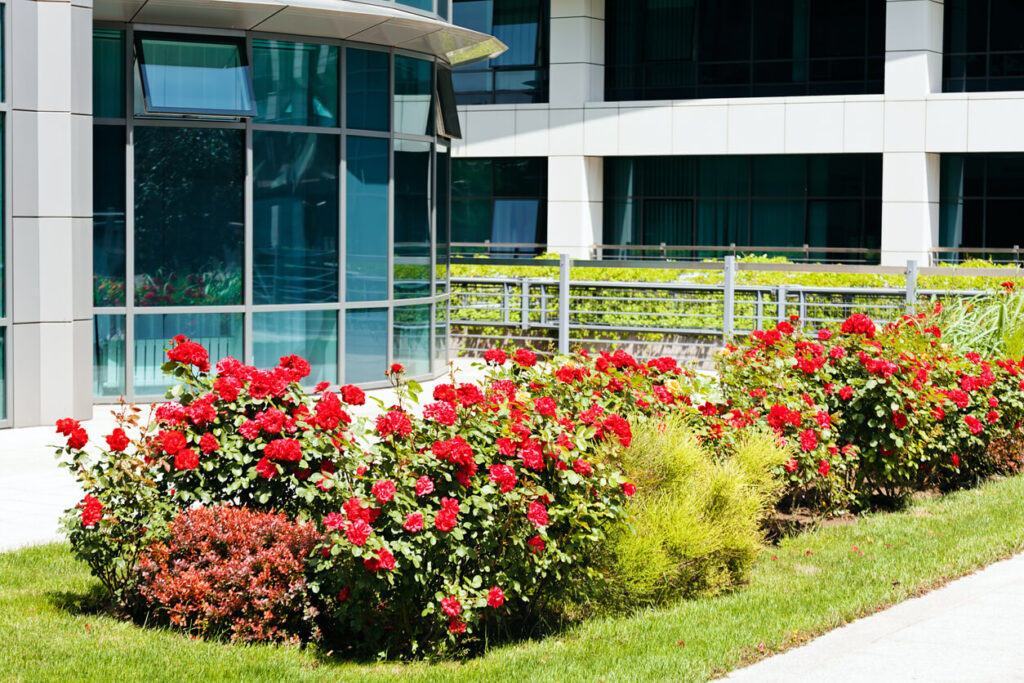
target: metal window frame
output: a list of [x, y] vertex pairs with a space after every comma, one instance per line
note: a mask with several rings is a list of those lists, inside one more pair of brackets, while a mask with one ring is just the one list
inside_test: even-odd
[[[93, 125], [117, 125], [125, 127], [125, 300], [122, 306], [93, 306], [93, 314], [123, 316], [125, 337], [124, 397], [129, 401], [154, 401], [163, 397], [135, 392], [135, 316], [174, 314], [242, 314], [243, 359], [251, 364], [254, 354], [253, 316], [262, 313], [308, 311], [335, 311], [337, 316], [337, 377], [330, 378], [332, 383], [345, 384], [346, 311], [384, 308], [387, 318], [386, 363], [394, 362], [395, 331], [394, 324], [396, 307], [429, 305], [431, 318], [428, 372], [412, 378], [419, 380], [431, 379], [440, 372], [434, 351], [434, 319], [439, 305], [447, 306], [449, 286], [442, 295], [437, 292], [436, 158], [438, 145], [450, 148], [447, 140], [434, 135], [418, 135], [394, 132], [395, 84], [395, 55], [403, 55], [431, 63], [431, 95], [435, 98], [437, 58], [413, 51], [345, 40], [311, 39], [305, 36], [256, 31], [235, 31], [133, 24], [126, 22], [94, 22], [94, 28], [124, 31], [125, 118], [96, 118]], [[245, 143], [243, 285], [243, 298], [240, 304], [205, 306], [137, 306], [133, 282], [135, 269], [135, 180], [134, 157], [135, 129], [139, 127], [217, 128], [243, 130]], [[136, 31], [237, 38], [244, 41], [244, 56], [253, 69], [253, 44], [256, 39], [335, 46], [338, 50], [338, 112], [336, 126], [314, 126], [255, 122], [253, 118], [200, 119], [175, 117], [156, 118], [135, 113], [134, 44]], [[338, 145], [338, 290], [335, 302], [300, 304], [253, 304], [254, 170], [253, 132], [258, 131], [333, 135]], [[347, 141], [349, 136], [388, 139], [388, 209], [387, 298], [373, 301], [346, 301], [346, 209]], [[394, 206], [396, 197], [394, 179], [394, 152], [396, 139], [430, 143], [429, 194], [431, 198], [430, 219], [430, 288], [426, 295], [413, 298], [396, 298], [394, 290]], [[349, 48], [389, 54], [388, 131], [378, 131], [349, 128], [347, 113], [347, 61]], [[382, 372], [382, 381], [361, 384], [368, 389], [388, 386]], [[116, 398], [112, 396], [94, 396], [94, 403], [109, 403]], [[393, 5], [393, 0], [378, 4]]]
[[2, 40], [3, 59], [2, 92], [0, 99], [0, 119], [3, 123], [2, 154], [3, 174], [3, 211], [2, 215], [3, 255], [3, 310], [0, 316], [0, 328], [3, 334], [3, 358], [4, 410], [0, 419], [0, 428], [13, 426], [14, 420], [14, 406], [12, 349], [13, 335], [13, 280], [11, 273], [13, 262], [13, 171], [11, 150], [13, 139], [12, 92], [14, 88], [12, 73], [13, 52], [10, 31], [12, 15], [12, 2], [4, 2], [0, 7], [0, 15], [3, 21]]

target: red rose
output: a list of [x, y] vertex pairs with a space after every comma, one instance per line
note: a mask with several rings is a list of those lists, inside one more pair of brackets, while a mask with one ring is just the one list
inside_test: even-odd
[[302, 458], [301, 445], [299, 441], [295, 439], [275, 439], [267, 444], [264, 449], [264, 454], [266, 458], [286, 462], [299, 462]]
[[992, 410], [987, 413], [986, 418], [989, 423], [996, 423], [999, 419], [999, 412]]
[[894, 426], [898, 429], [905, 429], [908, 425], [908, 417], [904, 413], [900, 412], [895, 412], [893, 415], [893, 420]]
[[359, 546], [363, 546], [373, 531], [372, 527], [363, 519], [358, 519], [350, 524], [345, 534], [347, 539], [354, 545]]
[[503, 591], [498, 586], [494, 586], [489, 590], [487, 604], [491, 607], [496, 609], [501, 607], [504, 602], [505, 598]]
[[785, 471], [790, 474], [794, 473], [798, 468], [798, 462], [794, 459], [790, 458], [783, 466]]
[[546, 546], [545, 541], [539, 536], [535, 536], [527, 541], [527, 544], [531, 547], [531, 551], [535, 554], [543, 552]]
[[518, 349], [513, 356], [515, 362], [522, 367], [531, 367], [535, 365], [537, 357], [535, 353], [527, 349]]
[[466, 628], [466, 623], [456, 618], [452, 618], [449, 623], [448, 628], [449, 632], [456, 634], [460, 634], [465, 632]]
[[499, 464], [490, 466], [489, 472], [489, 481], [499, 484], [501, 492], [507, 493], [513, 489], [517, 482], [516, 476], [514, 471], [510, 466]]
[[533, 523], [536, 527], [540, 528], [546, 526], [549, 522], [547, 510], [541, 503], [533, 502], [528, 505], [527, 519]]
[[424, 406], [423, 413], [423, 417], [444, 425], [449, 426], [454, 425], [457, 420], [457, 413], [453, 404], [445, 401], [438, 401]]
[[832, 331], [828, 329], [823, 329], [818, 331], [817, 338], [821, 341], [827, 341], [831, 339], [833, 335]]
[[445, 497], [441, 499], [441, 508], [435, 518], [435, 527], [442, 532], [450, 532], [457, 524], [457, 517], [460, 510], [459, 501]]
[[339, 602], [343, 602], [347, 601], [350, 597], [350, 591], [348, 587], [343, 587], [340, 591], [337, 597]]
[[981, 433], [983, 430], [983, 426], [981, 422], [977, 419], [969, 415], [964, 417], [964, 421], [970, 429], [971, 433], [976, 435]]
[[70, 437], [74, 430], [80, 428], [81, 425], [78, 421], [71, 418], [64, 418], [56, 420], [56, 431], [66, 437]]
[[342, 398], [344, 402], [350, 405], [365, 405], [365, 393], [358, 387], [350, 384], [342, 387], [341, 392]]
[[180, 335], [173, 340], [177, 342], [177, 345], [167, 351], [168, 358], [173, 361], [180, 363], [193, 365], [201, 372], [206, 372], [210, 371], [209, 357], [206, 349], [200, 345], [187, 339], [186, 337]]
[[339, 530], [344, 528], [346, 523], [345, 517], [339, 513], [333, 512], [328, 514], [323, 518], [323, 523], [326, 528], [332, 530]]
[[484, 356], [485, 362], [494, 364], [499, 366], [503, 365], [507, 360], [507, 356], [504, 351], [496, 348], [492, 348], [485, 352]]
[[211, 433], [204, 433], [200, 439], [200, 448], [204, 454], [206, 454], [218, 450], [219, 444], [215, 436]]
[[119, 428], [115, 428], [112, 433], [105, 438], [110, 449], [114, 451], [124, 451], [129, 445], [130, 441], [123, 429]]
[[410, 418], [401, 409], [396, 409], [387, 411], [376, 418], [376, 430], [379, 436], [383, 438], [387, 438], [395, 434], [401, 437], [408, 436], [412, 431], [412, 424]]
[[821, 460], [819, 463], [818, 471], [822, 477], [828, 477], [830, 470], [830, 464], [825, 460]]
[[632, 483], [626, 482], [622, 484], [622, 490], [624, 495], [628, 497], [632, 497], [636, 491], [636, 486]]
[[434, 485], [431, 479], [428, 476], [424, 475], [417, 480], [415, 488], [416, 496], [423, 496], [428, 495], [434, 491]]
[[424, 526], [424, 519], [422, 513], [409, 513], [403, 527], [410, 532], [416, 532], [422, 530]]
[[255, 468], [257, 473], [261, 476], [267, 479], [273, 478], [274, 476], [278, 474], [277, 466], [264, 456], [257, 464]]
[[178, 451], [174, 456], [175, 469], [180, 470], [189, 470], [194, 469], [198, 466], [199, 462], [198, 454], [194, 450], [186, 448]]
[[951, 455], [951, 460], [954, 467], [959, 467], [960, 461], [959, 457], [956, 453]]
[[259, 436], [260, 428], [256, 422], [252, 420], [246, 420], [239, 428], [239, 432], [246, 440], [254, 440]]
[[853, 391], [852, 387], [848, 386], [844, 386], [838, 392], [840, 397], [844, 400], [849, 400], [853, 395]]
[[90, 494], [86, 494], [84, 500], [75, 507], [82, 508], [81, 517], [83, 526], [88, 527], [95, 525], [101, 520], [103, 507], [100, 500]]
[[582, 476], [590, 476], [592, 472], [592, 467], [590, 463], [581, 459], [573, 460], [573, 470], [578, 474]]
[[380, 480], [373, 484], [371, 488], [372, 493], [381, 504], [386, 503], [392, 500], [395, 494], [396, 488], [395, 483], [389, 480]]
[[460, 601], [454, 596], [450, 596], [441, 599], [442, 610], [447, 615], [453, 617], [458, 616], [462, 611], [462, 607]]
[[389, 370], [389, 374], [393, 374], [397, 375], [402, 374], [405, 372], [404, 366], [397, 363], [395, 363], [390, 366]]
[[801, 449], [805, 451], [810, 451], [817, 447], [818, 442], [816, 433], [812, 430], [809, 429], [802, 432], [800, 436]]

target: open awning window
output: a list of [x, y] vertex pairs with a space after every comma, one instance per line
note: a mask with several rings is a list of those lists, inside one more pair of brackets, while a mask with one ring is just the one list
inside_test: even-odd
[[256, 115], [251, 71], [242, 39], [202, 36], [136, 32], [135, 37], [135, 50], [142, 86], [146, 112], [152, 114], [245, 117]]
[[437, 124], [436, 129], [439, 135], [451, 139], [461, 139], [462, 135], [460, 122], [458, 116], [452, 78], [452, 71], [448, 68], [438, 64], [436, 83], [436, 118]]

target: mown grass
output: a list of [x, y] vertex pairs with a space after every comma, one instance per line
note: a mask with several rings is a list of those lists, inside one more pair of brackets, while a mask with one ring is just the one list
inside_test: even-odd
[[246, 647], [198, 641], [167, 630], [145, 629], [89, 611], [88, 598], [96, 586], [82, 565], [73, 560], [64, 544], [38, 547], [0, 555], [0, 679], [42, 681], [85, 680], [323, 681], [368, 678], [379, 680], [540, 680], [544, 681], [703, 680], [904, 599], [1024, 549], [1024, 477], [1014, 477], [943, 497], [918, 501], [906, 512], [865, 516], [848, 526], [824, 528], [787, 540], [762, 554], [747, 586], [728, 595], [682, 603], [671, 609], [643, 611], [624, 617], [596, 620], [545, 640], [501, 647], [465, 663], [363, 664], [338, 661], [310, 649], [279, 647]]

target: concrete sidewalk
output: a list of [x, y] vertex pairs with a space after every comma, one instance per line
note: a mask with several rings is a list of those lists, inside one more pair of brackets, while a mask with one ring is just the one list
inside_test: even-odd
[[[70, 473], [58, 467], [52, 446], [65, 443], [65, 439], [55, 432], [54, 426], [0, 430], [0, 552], [25, 546], [59, 540], [58, 524], [61, 513], [81, 500], [83, 493]], [[110, 434], [116, 425], [110, 411], [118, 406], [98, 405], [94, 407], [93, 419], [82, 422], [93, 443], [102, 444], [104, 436]], [[394, 402], [393, 389], [369, 391], [367, 404], [353, 411], [356, 415], [373, 416], [379, 412], [378, 405], [371, 398], [377, 396], [388, 406]], [[482, 373], [469, 365], [471, 361], [460, 359], [455, 362], [457, 382], [479, 381]], [[448, 382], [449, 378], [445, 376], [425, 384], [421, 403], [431, 402], [431, 390], [435, 385]]]
[[931, 683], [1024, 681], [1024, 554], [961, 579], [919, 598], [913, 599], [830, 632], [799, 648], [767, 659], [732, 674], [726, 680], [746, 683], [803, 682], [840, 683], [921, 681]]

